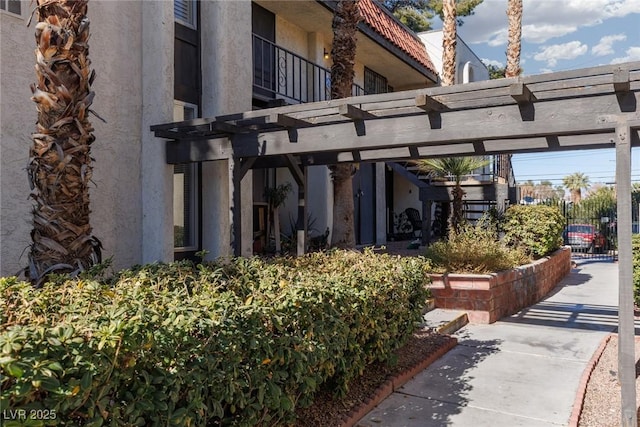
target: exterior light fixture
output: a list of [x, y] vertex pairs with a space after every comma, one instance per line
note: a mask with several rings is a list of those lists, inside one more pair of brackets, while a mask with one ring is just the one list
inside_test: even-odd
[[324, 59], [329, 59], [329, 52], [327, 52], [326, 48], [323, 48], [323, 53]]

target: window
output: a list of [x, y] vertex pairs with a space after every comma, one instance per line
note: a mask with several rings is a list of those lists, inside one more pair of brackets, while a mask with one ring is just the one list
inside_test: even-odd
[[383, 76], [365, 67], [364, 76], [364, 88], [365, 94], [373, 94], [386, 93], [391, 91], [386, 78]]
[[174, 0], [174, 16], [177, 22], [181, 24], [191, 28], [196, 29], [196, 0]]
[[21, 15], [21, 4], [20, 0], [0, 0], [0, 10], [4, 10], [17, 15]]
[[[174, 248], [178, 251], [192, 251], [198, 249], [198, 221], [199, 217], [198, 213], [199, 209], [198, 190], [198, 164], [193, 163], [189, 164], [174, 165], [173, 184], [174, 184], [173, 199], [174, 237]], [[174, 101], [174, 120], [180, 121], [193, 119], [197, 117], [197, 106], [179, 101]]]

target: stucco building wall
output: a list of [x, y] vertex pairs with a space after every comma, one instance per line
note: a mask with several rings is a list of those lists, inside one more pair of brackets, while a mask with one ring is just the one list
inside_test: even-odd
[[30, 190], [26, 170], [31, 137], [37, 117], [35, 105], [31, 100], [30, 84], [35, 81], [34, 63], [35, 59], [34, 53], [35, 45], [33, 33], [34, 29], [26, 27], [28, 11], [26, 2], [22, 2], [22, 17], [0, 11], [0, 52], [2, 60], [0, 62], [0, 275], [11, 275], [27, 265], [27, 252], [30, 241], [29, 235], [31, 214], [30, 213], [31, 203], [28, 197]]

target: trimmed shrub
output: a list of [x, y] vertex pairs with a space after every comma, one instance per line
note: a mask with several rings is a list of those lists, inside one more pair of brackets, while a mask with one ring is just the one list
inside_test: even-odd
[[636, 306], [640, 307], [640, 235], [636, 234], [632, 234], [632, 249], [633, 275], [634, 301]]
[[309, 405], [320, 384], [328, 381], [340, 394], [371, 362], [389, 360], [392, 352], [406, 341], [421, 318], [421, 310], [427, 297], [425, 260], [353, 252], [337, 251], [328, 253], [266, 261], [256, 258], [238, 258], [226, 264], [194, 265], [188, 262], [145, 265], [123, 271], [110, 281], [79, 279], [37, 289], [14, 278], [0, 279], [0, 404], [1, 408], [55, 410], [56, 417], [50, 425], [283, 425], [293, 421], [295, 407]]
[[514, 205], [507, 208], [503, 229], [505, 233], [504, 240], [509, 246], [522, 248], [528, 254], [535, 258], [539, 258], [548, 255], [561, 247], [563, 243], [562, 235], [565, 225], [565, 220], [558, 206], [534, 205]]
[[499, 241], [495, 227], [485, 223], [485, 221], [479, 221], [477, 225], [465, 224], [459, 233], [452, 233], [447, 240], [436, 242], [427, 248], [426, 257], [433, 263], [435, 271], [446, 272], [482, 274], [506, 270], [530, 262], [529, 258], [520, 248], [509, 248]]

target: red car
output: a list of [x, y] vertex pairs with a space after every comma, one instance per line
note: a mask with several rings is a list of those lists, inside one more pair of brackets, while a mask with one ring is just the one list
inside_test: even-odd
[[595, 226], [588, 224], [570, 224], [563, 232], [564, 243], [572, 247], [572, 249], [586, 250], [590, 252], [602, 252], [606, 245], [606, 239], [604, 235], [597, 230]]

